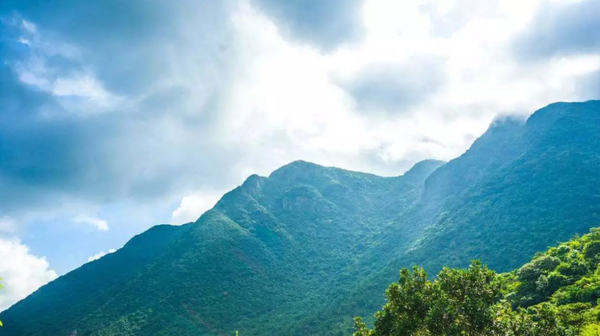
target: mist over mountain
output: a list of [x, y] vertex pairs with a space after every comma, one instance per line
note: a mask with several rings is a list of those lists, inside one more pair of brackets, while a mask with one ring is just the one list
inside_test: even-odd
[[168, 335], [231, 335], [238, 329], [241, 335], [345, 335], [350, 333], [352, 316], [369, 316], [383, 304], [383, 289], [396, 278], [399, 268], [419, 264], [435, 275], [443, 266], [464, 267], [473, 259], [480, 259], [496, 271], [503, 272], [518, 268], [536, 253], [600, 224], [600, 100], [580, 103], [554, 103], [537, 111], [526, 121], [509, 118], [499, 119], [461, 156], [447, 163], [431, 160], [419, 162], [402, 176], [383, 177], [298, 161], [279, 168], [267, 177], [252, 175], [240, 186], [224, 195], [218, 203], [193, 223], [181, 226], [159, 225], [133, 238], [121, 249], [83, 266], [44, 286], [0, 315], [4, 325], [2, 335]]

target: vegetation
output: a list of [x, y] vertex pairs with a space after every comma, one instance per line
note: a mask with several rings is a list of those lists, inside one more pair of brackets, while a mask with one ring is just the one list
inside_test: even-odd
[[525, 124], [514, 120], [498, 120], [490, 128], [463, 156], [441, 167], [428, 178], [426, 191], [416, 219], [430, 222], [428, 228], [411, 247], [408, 255], [404, 254], [398, 257], [403, 265], [406, 259], [431, 271], [438, 272], [443, 266], [464, 267], [473, 259], [483, 260], [494, 270], [505, 272], [518, 267], [530, 259], [534, 253], [571, 238], [574, 233], [583, 234], [600, 223], [600, 204], [597, 191], [600, 187], [600, 122], [600, 100], [584, 103], [561, 103], [553, 104], [533, 114]]
[[423, 268], [414, 267], [412, 272], [407, 269], [401, 270], [399, 282], [390, 285], [386, 292], [387, 302], [381, 311], [376, 313], [374, 327], [370, 330], [360, 317], [355, 319], [355, 336], [435, 335], [504, 336], [554, 335], [559, 336], [580, 335], [585, 336], [600, 335], [600, 229], [593, 229], [591, 233], [562, 244], [538, 255], [530, 262], [513, 272], [497, 275], [479, 262], [473, 262], [468, 270], [444, 268], [434, 280], [429, 280]]
[[476, 140], [469, 150], [458, 158], [440, 167], [427, 178], [422, 195], [418, 202], [398, 215], [397, 223], [410, 223], [420, 230], [415, 239], [396, 250], [385, 242], [394, 241], [396, 232], [405, 232], [405, 226], [400, 226], [383, 239], [381, 244], [394, 252], [383, 269], [378, 269], [354, 288], [342, 299], [332, 304], [327, 310], [319, 312], [314, 324], [326, 319], [329, 325], [336, 323], [334, 316], [364, 315], [379, 308], [383, 303], [382, 291], [397, 277], [397, 270], [410, 265], [419, 265], [435, 275], [444, 267], [466, 268], [472, 259], [483, 260], [492, 270], [506, 272], [519, 267], [530, 260], [534, 253], [571, 238], [575, 233], [582, 234], [600, 223], [600, 203], [597, 198], [600, 187], [600, 110], [600, 100], [583, 103], [556, 103], [537, 111], [525, 122], [509, 119], [495, 121], [483, 136]]
[[[391, 227], [398, 208], [404, 208], [417, 200], [427, 176], [443, 163], [431, 161], [421, 163], [404, 176], [388, 178], [324, 167], [300, 161], [281, 168], [267, 177], [251, 176], [243, 185], [226, 194], [213, 209], [204, 214], [197, 222], [179, 227], [159, 226], [133, 239], [120, 250], [97, 261], [92, 262], [46, 286], [1, 315], [10, 327], [5, 335], [68, 335], [75, 331], [80, 335], [205, 335], [233, 334], [236, 329], [245, 335], [313, 333], [313, 326], [303, 320], [311, 310], [323, 309], [332, 299], [341, 300], [350, 288], [366, 276], [371, 270], [385, 267], [386, 259], [367, 259]], [[352, 327], [350, 317], [339, 330], [342, 335]]]
[[[468, 266], [471, 259], [484, 260], [493, 271], [506, 272], [525, 264], [537, 252], [600, 224], [600, 169], [600, 101], [570, 104], [554, 104], [535, 113], [527, 122], [511, 120], [498, 121], [464, 154], [451, 162], [423, 161], [400, 177], [383, 177], [331, 168], [300, 161], [284, 166], [267, 177], [251, 176], [239, 187], [224, 195], [215, 207], [193, 223], [181, 226], [159, 225], [134, 238], [121, 249], [57, 279], [0, 314], [4, 324], [2, 336], [69, 335], [76, 331], [79, 336], [122, 335], [232, 335], [238, 329], [242, 335], [351, 335], [353, 316], [369, 316], [384, 304], [383, 290], [397, 277], [397, 270], [416, 263], [436, 275], [444, 266], [459, 268]], [[561, 308], [551, 289], [585, 270], [579, 264], [561, 260], [556, 270], [530, 281], [511, 273], [493, 278], [506, 280], [500, 290], [508, 306], [499, 312], [518, 315], [521, 309]], [[580, 330], [593, 334], [595, 327], [585, 322]], [[583, 295], [592, 283], [585, 282], [578, 292]], [[445, 271], [452, 278], [462, 274]]]

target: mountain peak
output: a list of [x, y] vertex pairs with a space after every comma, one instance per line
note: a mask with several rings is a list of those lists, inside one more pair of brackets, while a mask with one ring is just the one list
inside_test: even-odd
[[403, 175], [409, 177], [426, 177], [432, 173], [437, 169], [447, 163], [445, 161], [430, 159], [426, 159], [428, 160], [423, 160], [416, 163]]
[[253, 174], [246, 179], [242, 185], [242, 188], [247, 192], [253, 195], [255, 195], [259, 194], [267, 178], [257, 175], [258, 174]]
[[597, 110], [600, 110], [600, 100], [591, 100], [584, 102], [559, 102], [550, 104], [538, 110], [531, 115], [527, 121], [527, 124], [531, 127], [546, 127], [555, 123], [557, 120], [565, 117], [570, 118], [580, 118], [598, 121], [600, 117]]
[[317, 164], [301, 160], [296, 160], [281, 167], [277, 169], [270, 174], [268, 178], [280, 181], [286, 181], [303, 180], [309, 178], [314, 178], [316, 174], [320, 175], [324, 173], [328, 168]]
[[325, 167], [314, 163], [303, 160], [296, 160], [282, 166], [274, 171], [271, 175], [276, 174], [281, 171], [288, 171], [293, 170], [306, 169], [325, 168]]
[[508, 115], [504, 114], [498, 116], [493, 119], [489, 126], [488, 130], [509, 129], [514, 129], [512, 128], [520, 127], [526, 122], [526, 118], [516, 115]]

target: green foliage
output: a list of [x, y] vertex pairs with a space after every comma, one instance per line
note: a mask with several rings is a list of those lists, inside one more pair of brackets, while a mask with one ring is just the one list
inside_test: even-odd
[[370, 330], [360, 317], [355, 319], [355, 336], [436, 335], [492, 335], [514, 336], [543, 335], [553, 336], [600, 335], [600, 274], [597, 261], [600, 254], [596, 247], [600, 237], [600, 229], [593, 229], [590, 233], [549, 249], [544, 253], [540, 253], [530, 262], [510, 273], [497, 275], [477, 262], [473, 262], [468, 270], [444, 268], [434, 280], [429, 280], [423, 268], [414, 267], [412, 272], [402, 269], [399, 282], [391, 284], [386, 292], [387, 301], [382, 310], [375, 314], [374, 328]]
[[[499, 334], [500, 329], [508, 329], [508, 323], [504, 328], [500, 328], [499, 322], [507, 322], [497, 320], [499, 313], [512, 317], [513, 315], [509, 308], [495, 303], [500, 293], [500, 285], [495, 281], [495, 273], [482, 266], [479, 262], [473, 262], [468, 270], [444, 268], [433, 281], [428, 280], [427, 275], [424, 270], [416, 267], [411, 272], [406, 269], [401, 270], [399, 283], [393, 283], [386, 292], [387, 302], [381, 311], [375, 314], [374, 328], [370, 331], [360, 318], [356, 319], [354, 336], [431, 335], [443, 335], [447, 336], [462, 335], [505, 335], [505, 332]], [[512, 319], [510, 326], [514, 328]]]
[[600, 336], [600, 324], [591, 324], [584, 326], [581, 332], [581, 336]]
[[[515, 273], [517, 277], [515, 282], [517, 289], [513, 298], [519, 305], [528, 306], [536, 303], [550, 300], [558, 304], [567, 304], [577, 302], [584, 302], [595, 303], [600, 297], [600, 276], [597, 271], [599, 251], [595, 247], [600, 236], [600, 230], [594, 228], [591, 233], [562, 244], [555, 248], [551, 248], [545, 253], [538, 256], [531, 262], [518, 269]], [[541, 268], [543, 261], [551, 258], [556, 261]]]
[[[597, 325], [600, 320], [598, 301], [600, 297], [600, 274], [598, 270], [598, 259], [600, 252], [597, 248], [597, 243], [600, 239], [600, 229], [592, 229], [590, 233], [581, 237], [577, 237], [566, 243], [561, 244], [557, 247], [551, 248], [546, 252], [537, 256], [531, 263], [543, 258], [556, 258], [561, 262], [553, 268], [540, 270], [538, 279], [528, 278], [520, 276], [512, 277], [514, 291], [511, 297], [514, 305], [526, 307], [540, 302], [557, 307], [562, 323], [573, 330], [574, 335], [593, 335], [598, 330]], [[532, 282], [549, 284], [546, 286], [532, 286]], [[516, 275], [522, 274], [523, 267], [515, 272]]]

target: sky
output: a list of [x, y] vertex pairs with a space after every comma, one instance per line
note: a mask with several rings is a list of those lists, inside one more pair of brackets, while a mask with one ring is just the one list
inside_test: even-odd
[[422, 159], [450, 160], [464, 152], [498, 115], [527, 115], [552, 102], [600, 99], [600, 0], [286, 0], [132, 0], [78, 1], [7, 0], [0, 2], [0, 274], [4, 288], [0, 292], [1, 311], [49, 281], [123, 246], [132, 237], [159, 223], [181, 224], [195, 220], [227, 191], [241, 184], [250, 174], [266, 175], [283, 164], [300, 159], [326, 165], [390, 176], [399, 175]]

